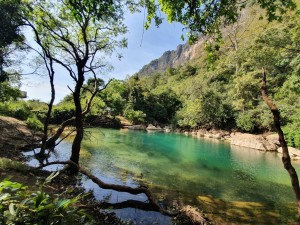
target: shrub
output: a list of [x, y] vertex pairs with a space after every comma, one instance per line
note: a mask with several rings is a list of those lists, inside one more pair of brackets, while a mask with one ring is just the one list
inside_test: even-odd
[[72, 118], [75, 114], [75, 109], [73, 104], [64, 103], [64, 104], [56, 106], [53, 108], [51, 121], [50, 122], [54, 124], [59, 124], [68, 119]]
[[28, 117], [26, 121], [27, 127], [32, 130], [37, 131], [42, 131], [43, 129], [43, 123], [38, 119], [36, 115], [31, 115], [33, 116]]
[[144, 122], [146, 117], [146, 114], [139, 110], [135, 110], [128, 108], [124, 111], [124, 115], [126, 119], [127, 119], [134, 124], [138, 124]]
[[10, 102], [0, 103], [0, 115], [8, 116], [16, 118], [22, 120], [26, 120], [29, 116], [31, 114], [30, 109], [30, 107], [23, 101], [8, 101]]
[[300, 132], [299, 127], [296, 127], [291, 124], [286, 125], [288, 126], [283, 127], [283, 131], [285, 136], [285, 138], [289, 146], [297, 148], [300, 148]]
[[254, 115], [250, 112], [244, 112], [246, 113], [239, 114], [237, 117], [236, 121], [238, 128], [242, 129], [244, 131], [249, 132], [253, 132], [253, 131], [255, 128], [255, 120]]
[[29, 224], [44, 225], [83, 224], [85, 225], [90, 224], [95, 224], [90, 216], [87, 215], [83, 210], [76, 206], [76, 204], [82, 196], [80, 196], [70, 199], [65, 199], [60, 196], [53, 198], [41, 190], [33, 193], [28, 191], [28, 187], [16, 182], [12, 182], [8, 180], [3, 180], [0, 184], [0, 224], [20, 224], [25, 225]]

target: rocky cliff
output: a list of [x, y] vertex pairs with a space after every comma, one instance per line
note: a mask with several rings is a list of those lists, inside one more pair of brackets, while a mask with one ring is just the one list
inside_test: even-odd
[[156, 73], [161, 73], [165, 72], [167, 68], [175, 68], [197, 57], [199, 49], [200, 49], [199, 46], [203, 45], [204, 40], [201, 38], [196, 44], [192, 45], [187, 44], [181, 45], [178, 46], [176, 50], [164, 52], [162, 56], [159, 58], [152, 61], [148, 64], [144, 66], [143, 67], [137, 74], [140, 76], [144, 76], [149, 75]]

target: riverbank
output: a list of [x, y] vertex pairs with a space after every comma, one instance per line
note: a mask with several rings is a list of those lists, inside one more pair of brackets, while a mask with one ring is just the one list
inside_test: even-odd
[[[164, 127], [156, 126], [149, 124], [148, 126], [140, 125], [136, 125], [126, 126], [124, 127], [133, 130], [143, 130], [149, 132], [163, 132], [168, 133], [172, 132], [177, 133], [182, 133], [186, 135], [192, 136], [196, 138], [203, 138], [216, 139], [216, 140], [229, 142], [231, 145], [243, 147], [261, 151], [276, 152], [282, 155], [282, 150], [280, 146], [278, 134], [276, 133], [254, 134], [237, 132], [233, 131], [217, 130], [213, 129], [209, 130], [203, 129], [189, 131], [177, 129], [173, 130], [168, 126]], [[290, 156], [292, 160], [300, 160], [300, 150], [289, 146], [289, 150]]]
[[[26, 165], [25, 163], [27, 159], [23, 155], [23, 151], [31, 149], [36, 146], [40, 139], [40, 135], [29, 130], [24, 122], [12, 118], [0, 116], [0, 128], [3, 132], [0, 141], [0, 180], [8, 178], [12, 181], [21, 183], [29, 188], [30, 191], [36, 191], [40, 188], [37, 182], [43, 182], [50, 174], [50, 172], [33, 168]], [[87, 191], [85, 191], [79, 182], [81, 180], [81, 176], [71, 177], [62, 170], [59, 175], [44, 187], [44, 191], [49, 194], [55, 196], [59, 196], [65, 198], [73, 198]], [[111, 212], [104, 212], [105, 206], [102, 202], [95, 200], [94, 196], [91, 192], [87, 197], [81, 198], [79, 203], [80, 207], [86, 211], [96, 219], [97, 224], [106, 225], [112, 225], [135, 224], [129, 221], [124, 221]], [[202, 213], [197, 210], [190, 207], [184, 207], [179, 212], [177, 217], [173, 218], [172, 223], [175, 224], [187, 225], [192, 224], [200, 224], [199, 221], [195, 221], [191, 216], [197, 216], [202, 219], [202, 222], [206, 220], [202, 217]]]
[[[41, 183], [50, 175], [50, 172], [33, 168], [26, 165], [26, 158], [23, 154], [24, 151], [27, 151], [37, 145], [41, 134], [33, 132], [27, 128], [26, 124], [22, 121], [9, 117], [0, 116], [0, 128], [1, 132], [0, 139], [0, 180], [9, 178], [11, 181], [20, 183], [25, 186], [28, 186], [30, 191], [35, 191], [39, 190], [38, 182]], [[78, 183], [78, 179], [69, 176], [62, 171], [52, 182], [44, 186], [43, 190], [52, 196], [60, 196], [66, 198], [73, 198], [84, 192], [83, 188]], [[81, 198], [79, 203], [81, 208], [86, 211], [95, 218], [99, 225], [122, 225], [127, 224], [113, 214], [100, 211], [102, 207], [100, 203], [96, 201], [93, 195], [89, 194], [85, 198]]]

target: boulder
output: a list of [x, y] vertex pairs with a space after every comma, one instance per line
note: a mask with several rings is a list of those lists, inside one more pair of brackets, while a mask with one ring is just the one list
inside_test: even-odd
[[133, 130], [145, 130], [145, 129], [144, 125], [131, 125], [133, 126], [128, 126], [128, 129]]
[[164, 130], [165, 133], [170, 133], [171, 132], [171, 128], [169, 127], [165, 127]]
[[[289, 152], [290, 156], [293, 160], [299, 160], [300, 158], [300, 150], [292, 147], [288, 147]], [[277, 149], [277, 152], [282, 154], [282, 147], [281, 147]]]
[[217, 133], [213, 135], [213, 138], [220, 139], [224, 136], [220, 133]]
[[200, 130], [198, 130], [197, 133], [197, 137], [204, 137], [206, 131], [202, 129]]
[[270, 143], [274, 144], [276, 146], [280, 147], [279, 138], [278, 134], [276, 133], [277, 134], [273, 134], [266, 136], [266, 140]]
[[235, 133], [231, 135], [232, 139], [231, 140], [231, 144], [234, 145], [251, 148], [263, 151], [276, 151], [278, 147], [271, 143], [269, 143], [267, 139], [260, 135], [256, 135], [244, 133]]
[[151, 124], [149, 124], [146, 129], [148, 131], [163, 131], [163, 129], [161, 127], [157, 126], [157, 127]]

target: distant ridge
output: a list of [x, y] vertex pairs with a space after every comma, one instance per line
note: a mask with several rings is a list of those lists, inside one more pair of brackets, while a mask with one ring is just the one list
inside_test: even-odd
[[168, 51], [164, 52], [162, 56], [159, 58], [152, 61], [148, 64], [142, 67], [142, 68], [137, 74], [137, 75], [142, 76], [147, 76], [156, 73], [162, 73], [166, 71], [166, 69], [170, 68], [175, 68], [184, 64], [197, 56], [196, 50], [199, 46], [203, 44], [203, 38], [201, 38], [197, 43], [193, 45], [189, 45], [188, 43], [179, 45], [176, 50]]

